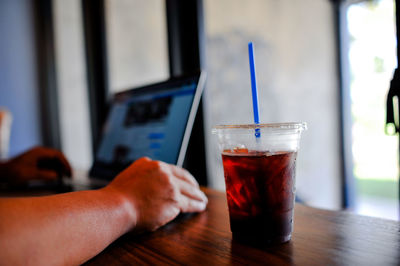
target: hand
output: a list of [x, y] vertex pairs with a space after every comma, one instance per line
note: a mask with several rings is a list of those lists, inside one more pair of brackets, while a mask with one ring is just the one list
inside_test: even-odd
[[153, 161], [148, 158], [141, 158], [135, 162], [116, 177], [105, 189], [121, 195], [127, 200], [133, 219], [133, 223], [130, 229], [135, 228], [135, 231], [149, 230], [153, 231], [172, 220], [181, 212], [199, 212], [205, 210], [208, 200], [204, 193], [199, 189], [199, 185], [191, 174], [184, 169], [158, 161]]
[[71, 177], [71, 168], [67, 160], [61, 152], [53, 149], [42, 147], [36, 147], [18, 156], [1, 166], [4, 169], [0, 175], [2, 175], [7, 178], [8, 182], [15, 184], [22, 184], [32, 180], [56, 180], [63, 175]]

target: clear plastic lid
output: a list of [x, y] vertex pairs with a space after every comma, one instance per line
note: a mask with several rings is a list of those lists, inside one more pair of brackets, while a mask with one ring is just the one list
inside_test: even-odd
[[286, 133], [301, 132], [307, 129], [307, 124], [304, 122], [290, 122], [288, 123], [279, 123], [257, 124], [253, 124], [231, 125], [218, 125], [213, 127], [212, 132], [213, 134], [217, 134], [224, 131], [229, 131], [230, 134], [247, 134], [249, 130], [254, 131], [255, 129], [259, 129], [263, 131], [280, 134], [279, 133], [285, 134]]

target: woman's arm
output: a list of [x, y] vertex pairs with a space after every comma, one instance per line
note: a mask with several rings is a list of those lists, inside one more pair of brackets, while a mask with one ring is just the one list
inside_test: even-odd
[[51, 196], [32, 198], [18, 198], [0, 199], [0, 264], [4, 263], [9, 265], [20, 264], [81, 264], [100, 252], [121, 235], [131, 230], [154, 230], [172, 220], [181, 212], [196, 212], [205, 210], [207, 199], [192, 176], [186, 171], [177, 167], [157, 161], [152, 161], [146, 158], [142, 158], [134, 163], [120, 174], [105, 188], [98, 190], [75, 192]]

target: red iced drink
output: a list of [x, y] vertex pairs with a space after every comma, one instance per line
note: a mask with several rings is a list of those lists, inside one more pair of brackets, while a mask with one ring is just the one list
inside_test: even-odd
[[229, 209], [231, 230], [234, 238], [253, 241], [259, 243], [281, 243], [290, 240], [291, 236], [293, 221], [293, 211], [295, 195], [295, 191], [294, 180], [295, 176], [296, 152], [276, 152], [272, 153], [257, 151], [251, 151], [237, 149], [233, 151], [229, 150], [224, 150], [222, 155], [226, 186], [226, 190]]

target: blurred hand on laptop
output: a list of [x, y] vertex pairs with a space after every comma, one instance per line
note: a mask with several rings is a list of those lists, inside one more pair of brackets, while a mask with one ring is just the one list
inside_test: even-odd
[[71, 166], [63, 154], [59, 151], [54, 149], [42, 147], [35, 147], [20, 155], [14, 158], [4, 162], [0, 162], [0, 181], [4, 181], [11, 184], [18, 185], [24, 184], [30, 181], [35, 180], [53, 181], [64, 176], [71, 177]]

